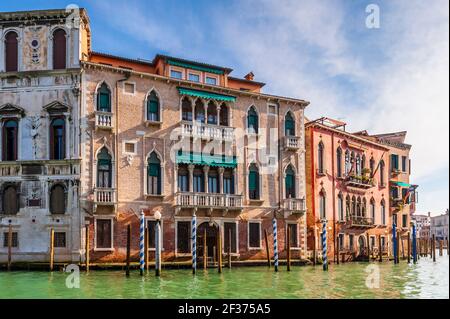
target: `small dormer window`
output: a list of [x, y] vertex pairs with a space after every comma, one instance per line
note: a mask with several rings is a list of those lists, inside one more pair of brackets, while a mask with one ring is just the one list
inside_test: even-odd
[[217, 85], [217, 79], [213, 77], [209, 77], [207, 76], [205, 80], [205, 83], [211, 85]]
[[170, 76], [173, 78], [180, 79], [182, 79], [182, 72], [180, 71], [175, 70], [171, 70], [170, 72]]
[[200, 82], [200, 75], [198, 74], [189, 73], [189, 81], [198, 82]]

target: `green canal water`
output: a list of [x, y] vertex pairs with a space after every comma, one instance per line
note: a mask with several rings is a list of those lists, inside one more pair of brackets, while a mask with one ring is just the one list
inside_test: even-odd
[[[411, 298], [449, 298], [449, 256], [437, 257], [437, 262], [433, 263], [429, 258], [421, 258], [416, 266], [403, 261], [397, 266], [391, 262], [375, 263], [350, 263], [338, 265], [330, 265], [328, 272], [324, 272], [320, 266], [295, 266], [289, 273], [283, 266], [278, 273], [266, 267], [245, 267], [228, 269], [224, 268], [222, 274], [217, 274], [217, 269], [199, 270], [195, 277], [190, 270], [163, 270], [161, 278], [155, 278], [152, 270], [142, 278], [137, 271], [133, 271], [128, 279], [122, 271], [92, 271], [88, 274], [80, 272], [80, 288], [66, 288], [67, 273], [61, 272], [0, 272], [0, 298], [65, 298], [69, 299], [80, 298], [238, 298]], [[379, 267], [379, 288], [367, 288], [366, 283], [368, 272], [368, 265]]]

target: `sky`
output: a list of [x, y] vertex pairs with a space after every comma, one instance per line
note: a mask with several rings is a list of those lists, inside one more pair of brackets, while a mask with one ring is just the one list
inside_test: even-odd
[[[406, 143], [412, 144], [411, 154], [412, 168], [411, 183], [419, 185], [418, 213], [440, 214], [449, 208], [449, 1], [445, 0], [346, 1], [330, 0], [257, 0], [214, 1], [130, 0], [62, 1], [58, 0], [18, 1], [0, 0], [0, 11], [63, 8], [72, 3], [88, 10], [91, 23], [93, 50], [133, 58], [151, 59], [158, 53], [234, 68], [233, 76], [241, 77], [251, 71], [255, 74], [255, 80], [267, 83], [264, 93], [300, 98], [312, 102], [305, 111], [309, 119], [327, 116], [348, 122], [348, 131], [368, 130], [370, 134], [408, 130]], [[366, 7], [370, 4], [378, 4], [380, 16], [379, 28], [366, 28]]]

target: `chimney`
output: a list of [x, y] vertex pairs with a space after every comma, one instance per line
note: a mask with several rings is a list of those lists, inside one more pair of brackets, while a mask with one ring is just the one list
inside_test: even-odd
[[253, 81], [254, 77], [254, 76], [253, 72], [249, 72], [248, 74], [244, 76], [245, 79], [249, 81]]
[[432, 216], [431, 215], [431, 212], [428, 212], [428, 217]]

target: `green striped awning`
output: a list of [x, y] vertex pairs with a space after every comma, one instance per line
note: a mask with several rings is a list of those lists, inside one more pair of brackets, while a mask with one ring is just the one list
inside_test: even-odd
[[194, 70], [207, 72], [215, 74], [224, 74], [224, 71], [222, 70], [209, 67], [192, 64], [189, 63], [172, 60], [168, 59], [167, 62], [170, 65], [186, 68], [188, 68]]
[[186, 95], [208, 99], [220, 100], [221, 101], [234, 102], [236, 101], [236, 97], [232, 96], [224, 95], [210, 92], [191, 89], [186, 88], [178, 87], [179, 93], [182, 95]]
[[395, 181], [391, 181], [392, 184], [402, 187], [407, 187], [407, 188], [411, 187], [411, 185], [407, 183], [403, 182]]
[[218, 155], [213, 155], [198, 153], [188, 153], [185, 152], [181, 153], [177, 153], [176, 162], [177, 164], [181, 163], [186, 164], [193, 164], [213, 166], [222, 167], [233, 168], [237, 167], [237, 161], [236, 157], [232, 156]]

